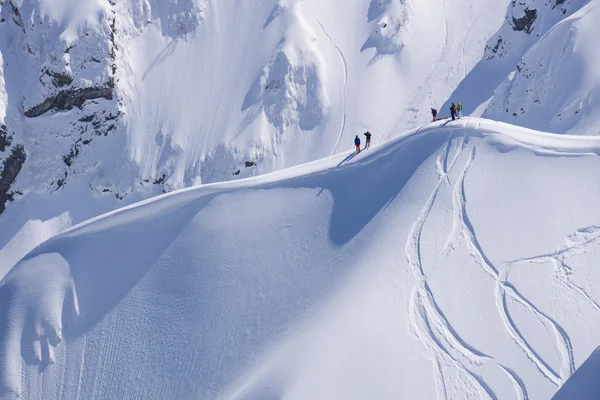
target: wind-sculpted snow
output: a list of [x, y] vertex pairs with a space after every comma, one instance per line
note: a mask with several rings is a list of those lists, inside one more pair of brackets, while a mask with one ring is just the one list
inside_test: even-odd
[[30, 253], [0, 282], [0, 397], [45, 398], [238, 398], [471, 398], [544, 399], [552, 396], [597, 345], [594, 334], [600, 325], [600, 301], [594, 289], [600, 282], [594, 261], [600, 254], [600, 211], [594, 205], [600, 197], [596, 176], [600, 161], [600, 140], [590, 137], [554, 136], [484, 120], [465, 118], [458, 121], [435, 123], [359, 153], [344, 153], [313, 163], [248, 180], [210, 185], [176, 192], [95, 218], [51, 239]]
[[371, 0], [369, 11], [369, 20], [376, 20], [376, 27], [368, 39], [363, 46], [362, 50], [372, 47], [374, 47], [380, 55], [391, 54], [395, 54], [401, 51], [404, 46], [404, 41], [408, 35], [410, 19], [409, 15], [410, 5], [404, 0]]
[[563, 4], [564, 10], [577, 11], [554, 26], [527, 52], [519, 62], [514, 73], [497, 90], [484, 115], [490, 118], [501, 120], [535, 129], [551, 132], [577, 134], [598, 134], [600, 131], [595, 114], [598, 104], [594, 102], [598, 95], [596, 82], [598, 78], [597, 69], [598, 59], [595, 54], [584, 51], [595, 42], [596, 22], [600, 13], [600, 8], [597, 2], [590, 2], [578, 9], [572, 4]]
[[323, 122], [328, 109], [328, 100], [325, 91], [326, 74], [324, 62], [317, 46], [311, 43], [310, 39], [314, 39], [315, 35], [301, 9], [301, 3], [286, 0], [282, 0], [277, 5], [266, 24], [270, 24], [275, 19], [287, 19], [286, 24], [289, 28], [281, 40], [280, 46], [276, 51], [268, 66], [264, 68], [260, 75], [246, 96], [242, 110], [246, 109], [259, 103], [262, 110], [268, 121], [277, 131], [281, 136], [287, 132], [291, 135], [290, 128], [297, 125], [302, 131], [311, 131]]
[[241, 179], [320, 159], [351, 147], [355, 135], [371, 130], [375, 143], [421, 125], [430, 119], [429, 107], [441, 105], [482, 56], [485, 44], [501, 25], [508, 0], [472, 3], [466, 0], [435, 0], [431, 3], [403, 0], [331, 0], [324, 3], [295, 0], [237, 0], [230, 2], [195, 0], [12, 1], [0, 5], [0, 50], [6, 84], [0, 90], [0, 114], [5, 113], [4, 124], [12, 138], [12, 147], [0, 155], [0, 162], [10, 156], [15, 146], [21, 146], [27, 157], [14, 180], [4, 182], [7, 208], [0, 220], [0, 275], [13, 266], [8, 260], [19, 259], [39, 243], [36, 238], [60, 233], [54, 230], [39, 232], [15, 246], [16, 238], [40, 225], [58, 227], [65, 212], [72, 224], [154, 195], [200, 184]]

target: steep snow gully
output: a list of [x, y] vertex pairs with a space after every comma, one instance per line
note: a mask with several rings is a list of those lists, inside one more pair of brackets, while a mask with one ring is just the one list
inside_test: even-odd
[[467, 118], [431, 124], [359, 153], [346, 153], [259, 177], [180, 190], [100, 216], [72, 228], [42, 244], [16, 265], [0, 283], [0, 399], [112, 398], [206, 399], [328, 398], [549, 399], [598, 345], [595, 334], [600, 326], [599, 271], [593, 266], [600, 253], [600, 184], [598, 178], [600, 138], [551, 135], [488, 120]]

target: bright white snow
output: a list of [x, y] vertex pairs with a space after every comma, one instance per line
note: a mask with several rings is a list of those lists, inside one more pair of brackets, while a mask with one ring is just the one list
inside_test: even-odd
[[[599, 126], [597, 31], [599, 0], [237, 0], [0, 0], [0, 399], [113, 398], [337, 399], [454, 398], [548, 399], [568, 380], [556, 398], [581, 398], [594, 390], [597, 350], [577, 374], [571, 375], [597, 347], [596, 334], [600, 325], [599, 273], [595, 269], [600, 239]], [[461, 101], [469, 118], [430, 124], [430, 106], [446, 117], [452, 101]], [[353, 138], [368, 129], [373, 133], [373, 149], [350, 154]]]
[[465, 118], [456, 122], [438, 122], [357, 154], [345, 152], [317, 162], [247, 180], [202, 186], [169, 194], [92, 219], [44, 243], [22, 260], [0, 283], [1, 327], [0, 378], [5, 397], [42, 398], [215, 398], [248, 399], [283, 398], [485, 398], [548, 399], [598, 345], [594, 338], [600, 324], [600, 305], [595, 290], [600, 280], [594, 262], [600, 250], [599, 167], [600, 138], [574, 136], [555, 136], [486, 120]]
[[[240, 0], [220, 3], [198, 0], [57, 1], [11, 0], [0, 6], [0, 52], [4, 60], [5, 86], [0, 82], [0, 116], [6, 111], [6, 125], [14, 137], [12, 146], [23, 144], [28, 158], [9, 191], [14, 199], [0, 218], [0, 260], [20, 259], [28, 252], [5, 246], [17, 235], [23, 236], [29, 221], [48, 221], [65, 214], [75, 224], [102, 213], [160, 193], [199, 184], [244, 178], [319, 159], [351, 148], [354, 136], [370, 129], [376, 143], [427, 123], [431, 105], [440, 108], [461, 81], [482, 58], [487, 40], [501, 28], [509, 1], [430, 0], [426, 1], [374, 0]], [[34, 117], [24, 117], [23, 112], [66, 89], [107, 85], [114, 83], [113, 100], [101, 97], [66, 111], [50, 110]], [[10, 155], [12, 147], [0, 153], [0, 163]], [[14, 265], [4, 260], [4, 271]], [[9, 102], [3, 107], [3, 90]], [[465, 104], [471, 106], [467, 96], [461, 96]]]

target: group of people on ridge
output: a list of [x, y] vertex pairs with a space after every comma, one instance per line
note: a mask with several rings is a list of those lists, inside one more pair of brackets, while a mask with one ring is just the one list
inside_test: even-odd
[[[450, 107], [450, 113], [452, 120], [459, 119], [462, 117], [462, 113], [463, 107], [459, 101], [456, 105], [453, 101]], [[366, 141], [364, 149], [370, 148], [371, 138], [371, 134], [368, 130], [364, 134], [365, 138], [366, 136]], [[361, 151], [361, 141], [358, 135], [356, 135], [354, 141], [357, 153]], [[435, 109], [431, 107], [431, 111], [433, 118], [434, 122], [438, 120], [437, 116], [439, 112]], [[445, 119], [448, 117], [443, 118], [441, 119]]]
[[[366, 143], [364, 149], [366, 149], [370, 147], [371, 139], [371, 133], [368, 131], [367, 130], [364, 134], [364, 135], [366, 138]], [[361, 141], [357, 134], [354, 140], [354, 142], [356, 149], [357, 152], [360, 152], [361, 148], [360, 149]]]
[[[456, 105], [453, 101], [450, 108], [450, 112], [452, 120], [459, 119], [462, 117], [462, 113], [463, 107], [461, 103], [459, 101]], [[435, 109], [431, 107], [431, 111], [433, 118], [434, 122], [438, 120], [437, 116], [439, 112]]]

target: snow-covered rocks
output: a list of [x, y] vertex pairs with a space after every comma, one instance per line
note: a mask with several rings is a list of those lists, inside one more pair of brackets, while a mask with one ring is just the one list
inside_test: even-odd
[[328, 109], [329, 100], [325, 91], [327, 79], [324, 60], [316, 43], [316, 35], [305, 17], [301, 2], [288, 0], [279, 2], [267, 22], [267, 26], [276, 19], [283, 19], [287, 29], [283, 34], [279, 45], [268, 65], [263, 70], [244, 100], [243, 110], [259, 103], [262, 110], [268, 121], [280, 134], [284, 134], [290, 126], [296, 126], [305, 131], [311, 131], [323, 122]]
[[[515, 73], [497, 89], [493, 99], [487, 107], [486, 117], [502, 120], [536, 129], [557, 133], [586, 134], [594, 135], [600, 133], [600, 125], [595, 115], [599, 105], [596, 101], [599, 95], [597, 82], [600, 78], [597, 67], [599, 60], [595, 52], [588, 51], [596, 41], [596, 22], [600, 16], [600, 8], [598, 2], [590, 2], [576, 12], [566, 17], [554, 26], [529, 49], [518, 63]], [[574, 12], [573, 5], [565, 3], [561, 5]]]

